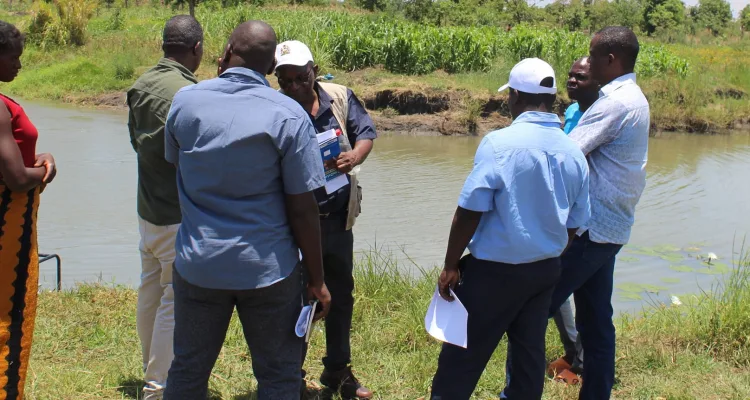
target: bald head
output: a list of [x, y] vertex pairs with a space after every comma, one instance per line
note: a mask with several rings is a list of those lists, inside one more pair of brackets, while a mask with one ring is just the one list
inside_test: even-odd
[[585, 56], [578, 59], [574, 62], [572, 66], [574, 67], [578, 66], [588, 68], [589, 60], [590, 59], [586, 56]]
[[232, 33], [229, 40], [229, 48], [231, 52], [229, 63], [229, 67], [243, 67], [251, 69], [263, 74], [268, 74], [273, 69], [277, 42], [276, 34], [272, 27], [263, 21], [253, 20], [240, 24]]

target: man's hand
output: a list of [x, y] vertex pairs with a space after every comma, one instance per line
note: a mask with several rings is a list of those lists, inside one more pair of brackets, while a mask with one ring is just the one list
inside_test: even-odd
[[319, 308], [323, 308], [319, 312], [315, 314], [314, 321], [317, 321], [325, 317], [328, 313], [330, 308], [331, 300], [331, 296], [329, 292], [325, 283], [319, 284], [311, 284], [309, 283], [307, 287], [308, 297], [309, 300], [316, 299], [319, 301]]
[[356, 151], [349, 151], [340, 153], [336, 160], [336, 167], [339, 172], [343, 173], [347, 173], [351, 172], [353, 168], [360, 164], [360, 158]]
[[455, 267], [444, 267], [439, 278], [438, 283], [439, 292], [442, 298], [443, 298], [447, 301], [451, 302], [456, 299], [451, 295], [450, 290], [455, 288], [458, 283], [460, 279], [460, 271]]
[[55, 161], [52, 155], [48, 153], [37, 154], [35, 161], [34, 167], [45, 167], [46, 171], [43, 179], [43, 183], [47, 184], [52, 182], [55, 177], [57, 172], [56, 167]]

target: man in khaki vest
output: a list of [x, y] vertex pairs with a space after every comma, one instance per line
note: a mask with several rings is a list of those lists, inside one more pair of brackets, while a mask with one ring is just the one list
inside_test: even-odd
[[325, 282], [330, 291], [332, 300], [329, 314], [325, 320], [327, 355], [323, 360], [325, 369], [320, 378], [321, 383], [330, 389], [339, 392], [344, 399], [369, 399], [373, 393], [357, 381], [351, 370], [350, 334], [353, 309], [353, 240], [352, 227], [360, 211], [361, 189], [357, 183], [357, 173], [372, 149], [374, 140], [377, 136], [373, 122], [362, 105], [350, 89], [336, 84], [317, 82], [316, 78], [318, 71], [309, 48], [299, 41], [287, 41], [278, 45], [276, 52], [276, 74], [281, 90], [299, 103], [309, 115], [318, 133], [322, 133], [332, 129], [341, 129], [341, 154], [334, 160], [329, 161], [327, 167], [335, 167], [339, 172], [347, 174], [349, 184], [331, 193], [322, 188], [315, 192], [320, 214]]

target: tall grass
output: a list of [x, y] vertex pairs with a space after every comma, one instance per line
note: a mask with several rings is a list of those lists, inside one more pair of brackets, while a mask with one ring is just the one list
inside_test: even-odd
[[[746, 259], [737, 264], [737, 270], [727, 277], [723, 287], [686, 298], [682, 306], [656, 306], [637, 316], [623, 315], [617, 324], [617, 382], [613, 394], [616, 399], [750, 399], [750, 369], [747, 337], [750, 327], [750, 265]], [[127, 288], [88, 284], [61, 293], [45, 292], [41, 294], [26, 399], [136, 399], [141, 385], [142, 367], [135, 325], [136, 291]], [[391, 254], [374, 250], [361, 255], [355, 268], [355, 309], [352, 330], [353, 365], [360, 380], [375, 390], [376, 399], [415, 399], [428, 394], [441, 345], [425, 333], [423, 325], [424, 314], [436, 284], [437, 271], [414, 270], [414, 266], [399, 264]], [[211, 379], [211, 399], [251, 400], [256, 398], [251, 361], [238, 321], [234, 317]], [[480, 381], [474, 399], [496, 398], [504, 383], [505, 340], [499, 346]], [[320, 360], [326, 347], [321, 323], [314, 331], [306, 366], [310, 399], [322, 398], [315, 382], [322, 369]], [[544, 399], [569, 400], [577, 399], [577, 389], [547, 381]], [[552, 360], [563, 352], [554, 327], [551, 323], [547, 335], [547, 357]]]
[[[331, 11], [297, 11], [265, 9], [243, 6], [233, 8], [201, 14], [199, 18], [204, 27], [212, 56], [218, 56], [229, 33], [239, 22], [250, 19], [261, 19], [269, 22], [276, 30], [280, 40], [300, 40], [311, 45], [314, 55], [326, 61], [327, 66], [348, 71], [381, 65], [390, 72], [401, 74], [424, 74], [439, 70], [453, 73], [489, 70], [498, 57], [511, 58], [516, 62], [528, 57], [541, 57], [560, 70], [567, 70], [574, 60], [587, 54], [589, 38], [584, 34], [558, 29], [543, 29], [520, 25], [509, 32], [494, 27], [429, 27], [397, 19], [373, 15], [350, 14]], [[673, 74], [684, 76], [687, 72], [687, 63], [662, 48], [650, 49], [651, 45], [646, 44], [640, 67], [642, 75]]]

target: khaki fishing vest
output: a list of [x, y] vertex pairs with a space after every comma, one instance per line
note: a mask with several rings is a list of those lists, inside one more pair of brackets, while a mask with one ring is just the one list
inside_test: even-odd
[[[320, 86], [333, 100], [331, 106], [332, 111], [341, 128], [343, 140], [342, 152], [351, 151], [353, 148], [348, 138], [346, 124], [348, 117], [348, 91], [347, 87], [341, 85], [323, 82], [317, 82]], [[346, 224], [346, 230], [351, 230], [361, 210], [362, 193], [358, 185], [357, 175], [360, 171], [360, 166], [358, 165], [349, 173], [351, 182], [350, 189], [350, 196], [348, 204], [348, 212]]]

